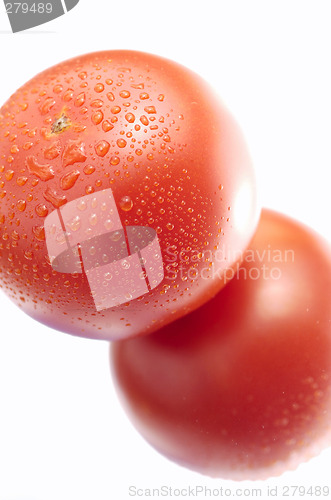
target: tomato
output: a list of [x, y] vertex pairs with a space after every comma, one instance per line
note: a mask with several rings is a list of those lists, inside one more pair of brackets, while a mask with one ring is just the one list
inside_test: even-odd
[[295, 467], [331, 443], [331, 249], [320, 237], [304, 226], [284, 216], [264, 209], [259, 226], [241, 265], [234, 272], [233, 279], [209, 302], [190, 314], [148, 336], [114, 343], [111, 352], [113, 377], [121, 399], [135, 426], [151, 445], [166, 456], [182, 465], [207, 475], [238, 480], [264, 479]]
[[[114, 339], [150, 332], [191, 311], [213, 296], [225, 282], [218, 277], [238, 259], [237, 254], [248, 244], [257, 224], [258, 212], [252, 166], [242, 135], [233, 119], [207, 84], [190, 70], [158, 56], [131, 51], [110, 51], [89, 54], [66, 61], [39, 74], [15, 93], [0, 109], [0, 287], [27, 313], [48, 326], [74, 334], [93, 338]], [[221, 247], [231, 254], [230, 260], [216, 259], [216, 253]], [[205, 270], [205, 279], [200, 279], [201, 270]]]

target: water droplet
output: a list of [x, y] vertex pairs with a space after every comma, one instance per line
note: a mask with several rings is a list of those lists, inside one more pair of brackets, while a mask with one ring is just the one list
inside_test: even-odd
[[[106, 263], [109, 261], [109, 258], [107, 254], [103, 254], [102, 257], [103, 262]], [[103, 283], [103, 286], [107, 286], [107, 284], [105, 280]]]
[[163, 101], [165, 97], [163, 94], [159, 94], [158, 99], [159, 101]]
[[224, 187], [221, 183], [218, 187], [219, 190], [223, 190]]
[[52, 97], [47, 97], [44, 101], [40, 106], [39, 109], [42, 115], [44, 115], [48, 114], [52, 107], [56, 104], [56, 100]]
[[118, 114], [121, 110], [120, 106], [114, 106], [111, 108], [111, 112], [114, 114]]
[[108, 273], [105, 273], [104, 278], [105, 280], [110, 281], [112, 278], [112, 274], [110, 272], [106, 272]]
[[127, 292], [124, 296], [127, 301], [128, 299], [128, 301], [132, 299], [132, 297], [133, 297], [131, 293]]
[[140, 92], [139, 98], [142, 100], [148, 99], [149, 98], [149, 94], [145, 92], [141, 93]]
[[131, 94], [130, 93], [128, 90], [123, 90], [118, 94], [123, 98], [129, 98]]
[[127, 144], [126, 140], [125, 140], [121, 138], [116, 141], [119, 148], [124, 148]]
[[61, 187], [63, 190], [67, 190], [73, 187], [75, 184], [80, 174], [80, 170], [72, 170], [72, 171], [65, 174], [60, 178], [60, 183]]
[[141, 84], [133, 84], [132, 83], [131, 88], [135, 89], [139, 89], [140, 90], [144, 89], [144, 83], [139, 83]]
[[107, 97], [109, 101], [113, 102], [115, 99], [115, 97], [113, 93], [112, 92], [108, 92], [110, 93], [107, 93]]
[[63, 195], [61, 195], [53, 189], [49, 187], [47, 187], [45, 191], [43, 193], [44, 198], [51, 203], [55, 208], [59, 208], [64, 205], [67, 201], [66, 197]]
[[67, 89], [63, 95], [62, 98], [63, 102], [64, 101], [68, 102], [73, 99], [74, 93], [73, 89]]
[[18, 199], [17, 206], [18, 210], [22, 212], [24, 211], [26, 207], [26, 203], [25, 200], [21, 200], [23, 199], [19, 200]]
[[24, 253], [24, 255], [25, 259], [30, 260], [34, 259], [33, 258], [33, 253], [30, 251], [26, 250]]
[[86, 165], [83, 170], [86, 175], [91, 175], [94, 171], [95, 173], [95, 167], [91, 165]]
[[48, 210], [45, 204], [40, 204], [36, 206], [35, 209], [36, 212], [39, 217], [44, 217], [48, 215]]
[[75, 105], [76, 107], [80, 107], [85, 103], [86, 97], [86, 96], [84, 92], [82, 92], [76, 97], [75, 101]]
[[93, 226], [97, 225], [98, 221], [98, 219], [97, 214], [93, 213], [95, 214], [91, 214], [91, 216], [89, 218], [89, 222], [91, 226]]
[[12, 230], [11, 236], [13, 240], [18, 241], [20, 238], [19, 234], [15, 229], [13, 232]]
[[120, 207], [122, 210], [127, 212], [131, 210], [133, 206], [133, 202], [130, 196], [123, 196], [120, 201], [119, 203]]
[[27, 141], [29, 142], [24, 143], [23, 148], [24, 150], [28, 150], [31, 149], [32, 145], [33, 147], [33, 142]]
[[95, 92], [100, 93], [104, 91], [104, 85], [101, 83], [97, 83], [99, 84], [96, 84], [94, 88]]
[[148, 106], [144, 108], [144, 111], [149, 114], [155, 114], [156, 112], [155, 106]]
[[102, 125], [102, 127], [103, 131], [107, 132], [113, 129], [114, 127], [114, 125], [107, 120], [105, 120]]
[[146, 126], [150, 123], [149, 122], [148, 118], [144, 115], [143, 114], [140, 118], [141, 123]]
[[102, 100], [100, 99], [96, 99], [91, 102], [91, 107], [94, 108], [101, 108], [103, 105], [104, 104]]
[[60, 155], [61, 147], [60, 141], [55, 141], [57, 142], [52, 143], [49, 147], [44, 150], [44, 158], [50, 160], [52, 160], [56, 158]]
[[96, 154], [101, 157], [103, 157], [108, 153], [110, 146], [110, 145], [107, 141], [103, 140], [102, 140], [98, 142], [95, 147]]
[[112, 156], [110, 159], [110, 164], [114, 166], [118, 165], [120, 162], [120, 158], [117, 156]]
[[101, 111], [95, 111], [97, 112], [93, 113], [91, 119], [94, 124], [97, 125], [101, 123], [104, 117], [103, 112]]
[[125, 116], [126, 120], [130, 123], [133, 123], [135, 120], [135, 115], [132, 113], [127, 113]]
[[81, 80], [85, 80], [87, 77], [87, 73], [85, 72], [80, 72], [78, 75], [78, 76]]
[[110, 238], [111, 236], [112, 241], [116, 242], [120, 240], [122, 238], [122, 234], [121, 231], [115, 231], [112, 233], [111, 234]]
[[23, 176], [19, 177], [18, 177], [16, 181], [16, 183], [20, 186], [24, 186], [26, 183], [28, 179], [27, 177], [21, 177]]
[[54, 178], [54, 172], [52, 166], [48, 164], [43, 165], [38, 163], [37, 159], [33, 156], [28, 156], [25, 163], [30, 173], [35, 175], [44, 182]]
[[63, 90], [63, 86], [59, 84], [57, 86], [56, 84], [53, 88], [53, 92], [57, 94], [60, 94]]
[[78, 199], [80, 200], [77, 200], [76, 206], [79, 211], [85, 211], [87, 207], [87, 205], [86, 201], [82, 198]]
[[108, 219], [104, 222], [104, 226], [107, 231], [111, 230], [114, 224], [113, 223], [110, 219]]
[[169, 222], [168, 224], [167, 222], [166, 228], [167, 226], [168, 230], [173, 230], [174, 229], [174, 225], [173, 224]]
[[12, 170], [7, 170], [5, 173], [5, 177], [7, 181], [13, 180], [12, 179], [14, 175], [14, 171]]
[[64, 167], [78, 163], [85, 162], [87, 158], [85, 151], [85, 143], [78, 141], [69, 140], [66, 145], [64, 150], [63, 157], [63, 165]]
[[121, 263], [122, 268], [124, 269], [128, 269], [130, 268], [130, 264], [127, 260], [123, 260]]
[[43, 226], [33, 226], [32, 230], [37, 240], [42, 241], [46, 240], [45, 239], [45, 231]]
[[79, 229], [81, 225], [81, 221], [79, 216], [78, 215], [74, 217], [70, 223], [70, 229], [75, 232], [75, 231], [79, 230]]

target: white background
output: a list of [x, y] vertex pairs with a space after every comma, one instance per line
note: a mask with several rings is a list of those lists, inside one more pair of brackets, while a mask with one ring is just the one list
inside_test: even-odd
[[[125, 48], [147, 51], [173, 59], [198, 72], [215, 87], [243, 129], [256, 167], [262, 204], [287, 213], [312, 226], [331, 241], [330, 209], [331, 127], [331, 5], [330, 1], [256, 0], [201, 1], [171, 0], [81, 0], [77, 7], [65, 16], [33, 30], [12, 35], [2, 2], [0, 2], [0, 52], [1, 56], [0, 105], [20, 86], [40, 71], [69, 57], [96, 50]], [[331, 451], [327, 450], [319, 457], [280, 477], [262, 482], [237, 483], [206, 478], [173, 464], [158, 454], [135, 432], [117, 401], [109, 372], [107, 343], [76, 338], [52, 330], [30, 319], [0, 294], [0, 500], [126, 500], [130, 484], [143, 487], [202, 485], [217, 488], [258, 487], [290, 485], [331, 484], [329, 478]]]

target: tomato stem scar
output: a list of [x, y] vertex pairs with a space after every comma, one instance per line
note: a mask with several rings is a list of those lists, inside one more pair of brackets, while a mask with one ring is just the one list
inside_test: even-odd
[[51, 132], [54, 134], [59, 134], [61, 133], [71, 126], [71, 122], [69, 118], [63, 113], [62, 114], [59, 118], [58, 117], [52, 125], [52, 127]]

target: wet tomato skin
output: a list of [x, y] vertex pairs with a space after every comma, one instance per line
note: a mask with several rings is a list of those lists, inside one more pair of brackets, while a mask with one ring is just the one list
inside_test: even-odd
[[[105, 339], [116, 339], [151, 332], [201, 305], [217, 292], [224, 283], [219, 277], [238, 259], [238, 253], [246, 247], [256, 227], [258, 215], [254, 175], [248, 153], [240, 131], [231, 116], [210, 88], [199, 76], [180, 65], [160, 57], [132, 51], [110, 51], [89, 54], [66, 61], [43, 72], [24, 85], [0, 109], [0, 283], [4, 292], [32, 317], [54, 328], [77, 335]], [[164, 269], [164, 279], [156, 288], [135, 299], [97, 312], [85, 274], [58, 272], [52, 268], [46, 245], [44, 222], [53, 211], [62, 209], [73, 200], [105, 190], [112, 189], [123, 226], [148, 226], [156, 232], [161, 247]], [[230, 259], [215, 258], [219, 247], [231, 255]]]
[[264, 479], [294, 468], [330, 444], [331, 386], [331, 248], [311, 230], [280, 214], [263, 209], [259, 226], [240, 269], [227, 286], [202, 307], [151, 335], [116, 343], [111, 348], [111, 361], [113, 376], [122, 402], [134, 424], [149, 443], [166, 456], [182, 465], [207, 475], [238, 480]]

